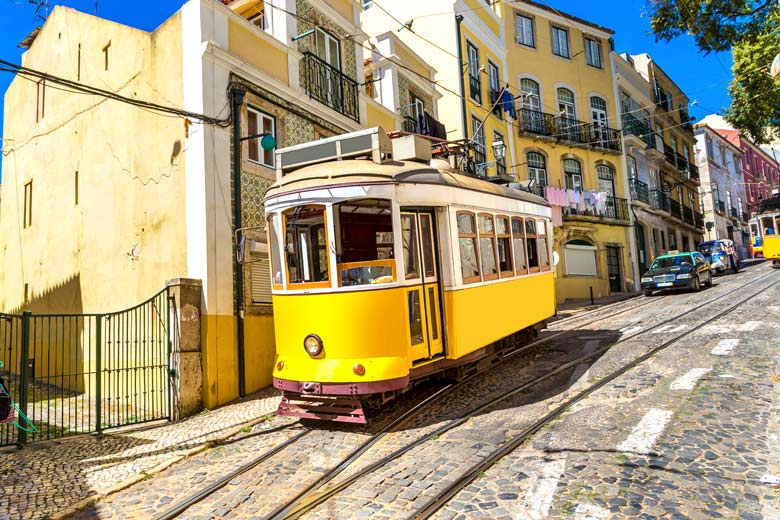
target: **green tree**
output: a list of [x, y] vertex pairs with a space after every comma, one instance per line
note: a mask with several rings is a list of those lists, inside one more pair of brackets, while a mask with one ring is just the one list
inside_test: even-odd
[[668, 41], [685, 34], [691, 35], [699, 49], [705, 53], [725, 51], [731, 49], [734, 61], [733, 80], [730, 85], [731, 103], [724, 117], [736, 128], [748, 134], [755, 142], [764, 143], [771, 137], [770, 132], [780, 133], [780, 83], [766, 73], [774, 57], [780, 50], [780, 3], [776, 0], [753, 1], [749, 0], [649, 0], [649, 14], [651, 18], [651, 27], [659, 41]]

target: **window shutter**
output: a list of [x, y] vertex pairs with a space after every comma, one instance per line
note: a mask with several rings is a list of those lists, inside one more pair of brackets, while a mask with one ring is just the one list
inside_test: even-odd
[[271, 284], [270, 263], [269, 258], [267, 253], [253, 253], [251, 256], [250, 270], [251, 276], [251, 293], [252, 303], [271, 303]]
[[567, 244], [564, 248], [566, 274], [571, 275], [597, 276], [596, 252], [596, 248], [592, 246], [587, 246]]

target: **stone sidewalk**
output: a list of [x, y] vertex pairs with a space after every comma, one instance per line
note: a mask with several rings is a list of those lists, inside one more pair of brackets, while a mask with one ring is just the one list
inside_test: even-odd
[[23, 519], [54, 519], [64, 518], [112, 493], [125, 488], [162, 470], [184, 458], [204, 450], [233, 436], [261, 421], [276, 410], [280, 397], [277, 390], [268, 387], [235, 403], [191, 417], [178, 423], [163, 423], [145, 428], [110, 430], [101, 436], [88, 435], [30, 444], [21, 450], [10, 449], [0, 453], [0, 520]]

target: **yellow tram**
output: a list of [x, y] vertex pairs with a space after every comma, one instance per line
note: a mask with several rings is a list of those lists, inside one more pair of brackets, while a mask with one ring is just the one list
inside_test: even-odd
[[780, 196], [776, 192], [772, 198], [762, 200], [759, 213], [750, 222], [751, 244], [754, 252], [759, 252], [765, 258], [772, 261], [774, 267], [780, 267]]
[[366, 422], [362, 402], [370, 398], [382, 399], [404, 390], [420, 378], [504, 354], [516, 345], [517, 336], [532, 337], [555, 312], [554, 277], [551, 267], [551, 209], [545, 200], [531, 193], [486, 182], [451, 170], [448, 160], [431, 159], [431, 143], [413, 135], [391, 140], [380, 127], [277, 150], [277, 182], [267, 191], [264, 202], [268, 225], [276, 346], [274, 385], [284, 393], [278, 414], [350, 422]]

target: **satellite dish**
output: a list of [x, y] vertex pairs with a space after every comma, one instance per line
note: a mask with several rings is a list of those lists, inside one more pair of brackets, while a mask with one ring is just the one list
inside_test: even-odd
[[774, 58], [770, 67], [770, 72], [771, 76], [776, 77], [780, 74], [780, 54], [777, 54]]

